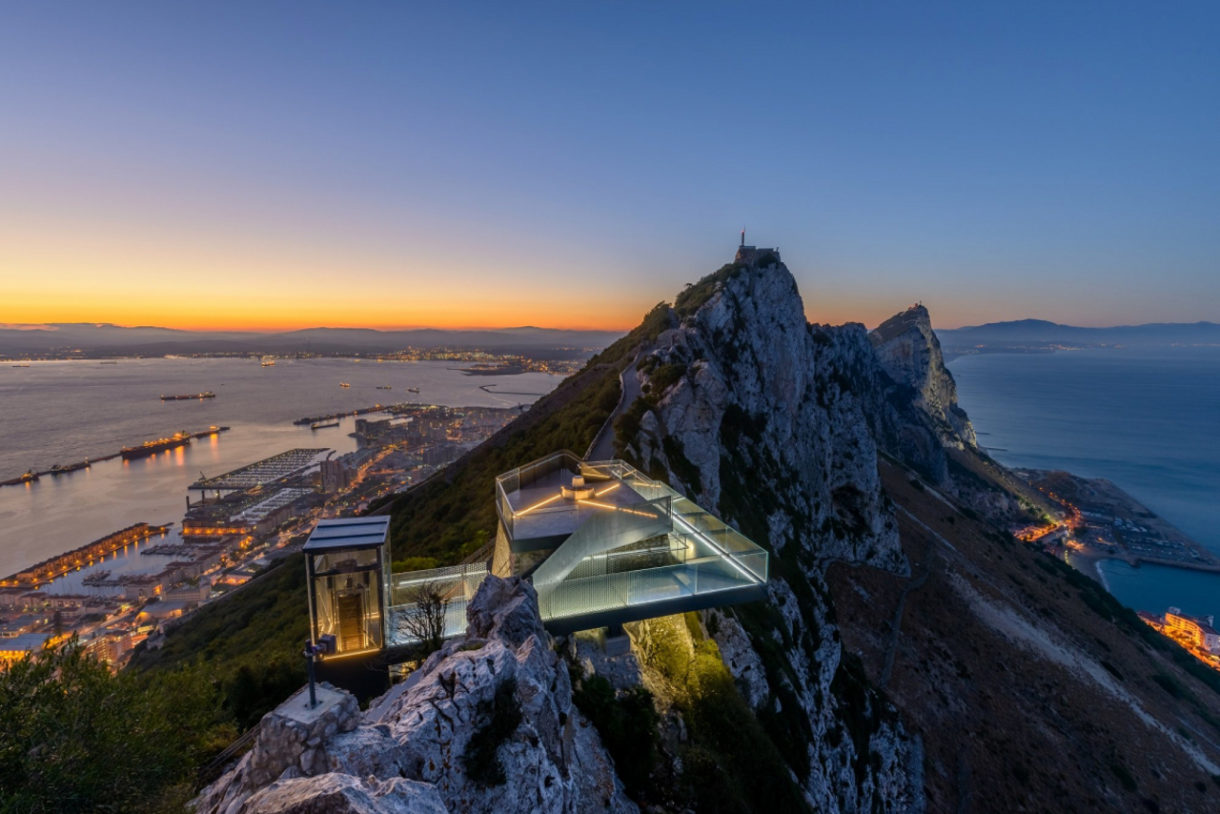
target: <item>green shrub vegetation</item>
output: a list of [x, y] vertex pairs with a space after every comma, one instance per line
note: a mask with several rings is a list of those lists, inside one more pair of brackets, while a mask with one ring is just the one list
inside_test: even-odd
[[684, 376], [687, 370], [686, 365], [674, 363], [668, 363], [655, 367], [650, 377], [651, 394], [658, 399]]
[[108, 667], [85, 654], [82, 647], [74, 640], [21, 661], [0, 673], [0, 812], [155, 812], [181, 810], [193, 794], [196, 766], [236, 736], [229, 715], [219, 708], [221, 688], [203, 670], [187, 668], [163, 671], [153, 683], [133, 673], [111, 674]]
[[693, 624], [690, 613], [685, 621], [670, 617], [649, 622], [649, 645], [643, 658], [660, 673], [674, 693], [675, 705], [687, 726], [688, 736], [680, 751], [683, 772], [679, 779], [678, 795], [693, 809], [702, 812], [807, 811], [801, 792], [793, 782], [785, 760], [739, 692], [713, 640], [702, 636], [701, 630], [693, 644], [684, 627]]
[[721, 287], [723, 283], [747, 268], [743, 263], [731, 263], [723, 266], [718, 271], [699, 280], [682, 291], [675, 299], [674, 310], [681, 320], [691, 316], [715, 294]]
[[457, 562], [492, 539], [496, 527], [494, 477], [530, 461], [565, 448], [582, 456], [620, 400], [619, 374], [637, 353], [670, 324], [669, 307], [661, 302], [645, 318], [641, 325], [592, 359], [582, 371], [567, 379], [552, 393], [488, 441], [433, 478], [391, 503], [391, 536], [396, 568], [411, 557], [431, 557], [441, 564]]
[[616, 770], [629, 796], [637, 800], [656, 793], [651, 787], [651, 774], [657, 751], [657, 731], [658, 719], [651, 694], [641, 686], [617, 695], [607, 678], [595, 675], [581, 681], [574, 690], [573, 699], [579, 709], [596, 727], [605, 746], [613, 758]]

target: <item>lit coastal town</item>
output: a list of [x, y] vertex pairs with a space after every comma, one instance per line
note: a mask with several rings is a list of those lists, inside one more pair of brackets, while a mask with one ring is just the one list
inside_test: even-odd
[[[1143, 563], [1200, 572], [1220, 572], [1220, 559], [1108, 480], [1083, 478], [1061, 471], [1013, 469], [1014, 473], [1044, 497], [1053, 509], [1040, 524], [1018, 526], [1011, 529], [1015, 538], [1086, 570], [1093, 570], [1102, 559], [1117, 559], [1137, 568]], [[1171, 605], [1163, 615], [1140, 609], [1137, 614], [1143, 622], [1177, 643], [1209, 667], [1220, 671], [1220, 634], [1215, 629], [1213, 616], [1193, 617]]]
[[[190, 486], [177, 535], [169, 536], [174, 524], [141, 523], [110, 532], [85, 545], [0, 579], [0, 667], [75, 635], [92, 654], [120, 670], [138, 643], [155, 648], [167, 629], [205, 603], [239, 589], [272, 561], [298, 550], [318, 519], [363, 512], [379, 498], [405, 491], [490, 436], [520, 413], [518, 408], [442, 406], [406, 403], [354, 411], [357, 450], [340, 456], [323, 447], [297, 447], [212, 477], [202, 477]], [[350, 414], [302, 417], [295, 423], [312, 427], [331, 426]], [[172, 455], [171, 447], [150, 453]]]

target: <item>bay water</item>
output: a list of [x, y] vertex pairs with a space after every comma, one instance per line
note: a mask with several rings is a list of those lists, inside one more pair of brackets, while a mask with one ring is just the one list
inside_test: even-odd
[[[88, 360], [32, 362], [28, 367], [0, 366], [0, 480], [104, 455], [181, 430], [199, 432], [214, 424], [232, 429], [147, 458], [124, 461], [118, 458], [61, 476], [44, 475], [36, 482], [0, 488], [0, 577], [140, 521], [179, 524], [186, 507], [186, 488], [202, 474], [211, 477], [294, 447], [332, 448], [339, 454], [355, 450], [353, 417], [346, 416], [337, 427], [316, 430], [292, 424], [295, 419], [401, 402], [464, 406], [512, 406], [529, 404], [556, 387], [561, 377], [537, 372], [499, 376], [466, 376], [454, 362], [382, 362], [331, 358], [278, 360], [274, 366], [262, 367], [258, 360], [230, 358], [121, 359], [117, 364]], [[160, 395], [215, 392], [216, 398], [162, 402]]]
[[[1207, 548], [1220, 556], [1220, 347], [1175, 347], [1154, 350], [1113, 348], [1075, 350], [1033, 354], [990, 353], [956, 357], [947, 364], [957, 382], [960, 405], [968, 412], [982, 444], [1000, 463], [1015, 467], [1066, 470], [1081, 476], [1108, 479]], [[1136, 609], [1160, 613], [1174, 605], [1193, 615], [1220, 615], [1220, 575], [1151, 565], [1133, 568], [1120, 561], [1107, 560], [1097, 566], [1104, 583], [1121, 602]]]

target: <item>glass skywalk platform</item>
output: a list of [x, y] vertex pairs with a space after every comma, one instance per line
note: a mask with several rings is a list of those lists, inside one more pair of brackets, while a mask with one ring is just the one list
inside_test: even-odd
[[466, 607], [488, 573], [530, 577], [537, 592], [541, 616], [547, 629], [558, 634], [765, 598], [768, 573], [768, 554], [732, 527], [664, 484], [650, 479], [622, 460], [587, 462], [564, 450], [499, 476], [495, 483], [499, 525], [494, 553], [489, 563], [483, 562], [422, 571], [390, 573], [385, 581], [385, 643], [389, 649], [420, 642], [422, 591], [442, 598], [444, 639], [464, 633]]
[[551, 632], [564, 633], [674, 613], [765, 598], [769, 555], [727, 524], [664, 484], [647, 477], [622, 460], [586, 462], [569, 452], [559, 452], [502, 475], [495, 481], [500, 522], [496, 561], [509, 564], [509, 573], [530, 575], [537, 591], [542, 619]]

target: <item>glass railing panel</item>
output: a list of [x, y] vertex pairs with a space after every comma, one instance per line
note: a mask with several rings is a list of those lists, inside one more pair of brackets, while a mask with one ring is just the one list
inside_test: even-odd
[[559, 582], [565, 578], [583, 559], [667, 532], [670, 528], [668, 500], [634, 503], [629, 506], [605, 509], [587, 520], [537, 568], [533, 578], [536, 586]]
[[701, 595], [756, 585], [766, 579], [767, 553], [760, 550], [743, 558], [729, 560], [722, 557], [708, 557], [688, 563], [577, 579], [570, 579], [539, 589], [540, 610], [544, 620], [563, 618], [619, 608], [642, 605], [687, 596]]
[[[389, 620], [387, 641], [390, 646], [398, 646], [417, 643], [420, 639], [411, 633], [409, 617], [420, 612], [414, 604], [392, 605], [388, 610]], [[446, 606], [444, 621], [444, 639], [464, 634], [466, 629], [466, 609], [468, 604], [467, 600], [453, 600]]]
[[394, 606], [414, 602], [413, 597], [423, 588], [432, 587], [450, 598], [471, 596], [488, 574], [486, 563], [480, 562], [412, 572], [401, 572], [393, 574], [391, 578], [391, 601]]

